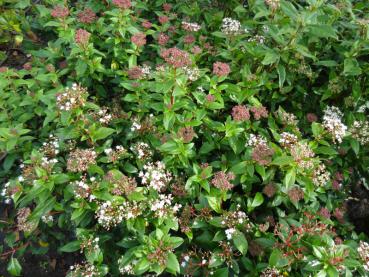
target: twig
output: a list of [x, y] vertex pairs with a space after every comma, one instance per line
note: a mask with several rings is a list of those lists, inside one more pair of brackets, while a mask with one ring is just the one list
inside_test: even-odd
[[26, 243], [16, 248], [14, 248], [11, 250], [1, 254], [0, 256], [2, 256], [0, 257], [6, 256], [10, 254], [13, 254], [18, 250], [22, 248], [27, 247], [30, 243], [31, 242], [26, 242]]

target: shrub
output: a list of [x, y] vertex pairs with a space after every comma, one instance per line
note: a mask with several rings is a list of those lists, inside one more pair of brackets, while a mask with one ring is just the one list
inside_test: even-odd
[[2, 256], [9, 257], [8, 272], [13, 275], [21, 275], [21, 265], [18, 260], [24, 253], [45, 254], [57, 249], [59, 253], [81, 252], [81, 256], [69, 269], [68, 276], [142, 275], [146, 273], [201, 276], [367, 276], [369, 253], [366, 235], [349, 220], [368, 217], [366, 200], [369, 130], [368, 115], [368, 18], [369, 4], [358, 1], [287, 1], [283, 0], [223, 1], [92, 1], [75, 1], [66, 7], [64, 1], [47, 1], [29, 6], [27, 19], [34, 33], [45, 40], [45, 44], [33, 45], [28, 39], [22, 46], [29, 59], [20, 67], [4, 65], [0, 71], [1, 108], [0, 121], [0, 148], [2, 161], [3, 201], [7, 204], [0, 225], [5, 235]]

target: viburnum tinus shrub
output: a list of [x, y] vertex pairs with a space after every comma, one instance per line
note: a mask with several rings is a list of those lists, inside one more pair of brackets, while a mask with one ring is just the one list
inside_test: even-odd
[[8, 270], [11, 275], [21, 275], [20, 259], [24, 253], [46, 254], [56, 250], [60, 253], [79, 253], [74, 264], [65, 270], [68, 276], [117, 276], [157, 274], [204, 276], [366, 276], [369, 265], [369, 246], [363, 229], [356, 229], [349, 219], [366, 219], [366, 201], [369, 131], [367, 94], [368, 4], [354, 1], [229, 1], [113, 1], [77, 1], [67, 5], [64, 1], [33, 5], [30, 17], [34, 31], [47, 39], [47, 44], [36, 46], [23, 45], [30, 58], [22, 69], [2, 67], [0, 71], [1, 106], [0, 131], [4, 212], [0, 224], [5, 236], [2, 256], [9, 258]]

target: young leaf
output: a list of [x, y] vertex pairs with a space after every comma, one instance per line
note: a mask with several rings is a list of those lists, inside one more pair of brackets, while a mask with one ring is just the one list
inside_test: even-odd
[[167, 267], [167, 271], [174, 274], [177, 273], [179, 273], [180, 269], [179, 263], [175, 254], [171, 252], [168, 255], [166, 267]]
[[22, 268], [17, 258], [14, 258], [12, 257], [9, 262], [7, 267], [7, 271], [13, 276], [20, 276], [21, 274]]

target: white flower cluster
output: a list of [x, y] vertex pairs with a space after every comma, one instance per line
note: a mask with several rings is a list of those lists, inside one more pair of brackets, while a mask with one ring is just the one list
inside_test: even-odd
[[133, 265], [129, 264], [121, 267], [119, 267], [119, 269], [120, 273], [124, 275], [125, 277], [128, 273], [128, 275], [134, 275], [134, 272]]
[[85, 264], [78, 264], [71, 266], [70, 265], [70, 270], [67, 276], [72, 277], [99, 277], [102, 275], [101, 274], [96, 266], [92, 264], [88, 263], [83, 263]]
[[223, 18], [222, 23], [221, 30], [224, 34], [229, 35], [236, 35], [241, 33], [241, 23], [237, 20], [230, 18], [226, 17], [228, 18]]
[[112, 119], [113, 118], [111, 114], [109, 114], [107, 109], [105, 108], [100, 109], [97, 113], [98, 119], [98, 120], [101, 124], [105, 124], [105, 125], [109, 124], [109, 123]]
[[58, 161], [58, 160], [54, 158], [50, 159], [46, 157], [42, 157], [41, 161], [41, 165], [43, 168], [51, 170], [53, 167]]
[[57, 138], [52, 134], [49, 135], [49, 139], [47, 142], [43, 142], [42, 146], [40, 150], [49, 156], [57, 156], [55, 155], [59, 154], [59, 139]]
[[199, 24], [195, 23], [188, 22], [184, 21], [182, 21], [182, 28], [187, 31], [192, 32], [198, 32], [201, 28], [201, 26]]
[[226, 220], [224, 220], [220, 223], [223, 225], [230, 225], [234, 226], [239, 224], [243, 224], [249, 221], [249, 219], [245, 212], [241, 211], [233, 211], [228, 214]]
[[357, 250], [360, 257], [364, 263], [363, 266], [365, 271], [369, 271], [369, 244], [367, 242], [361, 241], [360, 240], [359, 246]]
[[229, 228], [225, 230], [225, 233], [228, 240], [231, 240], [233, 235], [236, 231], [236, 229], [234, 228]]
[[42, 222], [44, 222], [46, 224], [52, 223], [54, 220], [53, 216], [51, 215], [43, 215], [41, 218]]
[[151, 211], [153, 211], [157, 217], [162, 218], [170, 216], [172, 216], [177, 213], [182, 206], [183, 205], [179, 204], [172, 205], [173, 198], [171, 194], [168, 195], [160, 194], [158, 199], [152, 201], [151, 206]]
[[123, 217], [128, 220], [131, 219], [137, 218], [138, 216], [142, 214], [143, 209], [141, 205], [137, 202], [133, 201], [134, 202], [129, 202], [127, 201], [122, 204], [124, 212]]
[[151, 157], [152, 156], [152, 152], [150, 146], [146, 143], [142, 142], [138, 142], [134, 144], [130, 149], [136, 154], [139, 159], [146, 159]]
[[151, 188], [159, 192], [164, 190], [172, 179], [171, 173], [165, 170], [165, 164], [160, 161], [155, 162], [157, 163], [151, 163], [151, 162], [145, 165], [144, 165], [143, 169], [144, 171], [139, 172], [139, 177], [142, 178], [142, 184], [148, 185]]
[[298, 122], [298, 120], [296, 116], [294, 114], [286, 112], [287, 111], [282, 110], [278, 110], [275, 114], [279, 117], [283, 124], [293, 126], [297, 126]]
[[198, 67], [187, 67], [189, 66], [183, 68], [183, 69], [185, 73], [190, 81], [194, 81], [198, 80], [200, 76], [200, 72]]
[[151, 67], [149, 65], [145, 64], [144, 64], [140, 67], [143, 75], [142, 77], [144, 78], [148, 78], [150, 77], [152, 73], [151, 71]]
[[323, 119], [323, 126], [333, 137], [333, 142], [337, 141], [341, 143], [343, 138], [346, 134], [347, 126], [342, 123], [342, 119], [343, 113], [337, 107], [331, 106], [332, 107], [327, 107], [324, 112]]
[[249, 38], [248, 41], [249, 42], [255, 42], [259, 44], [264, 44], [265, 42], [265, 37], [261, 35], [254, 35], [254, 36]]
[[290, 151], [291, 154], [300, 169], [304, 170], [308, 170], [313, 168], [314, 167], [314, 163], [313, 159], [315, 155], [315, 154], [308, 144], [305, 142], [299, 142], [291, 146]]
[[124, 257], [121, 257], [118, 261], [119, 269], [120, 273], [124, 276], [130, 275], [134, 275], [134, 269], [135, 265], [139, 262], [136, 260], [131, 261], [129, 264], [127, 264], [123, 265]]
[[259, 135], [250, 134], [249, 138], [245, 145], [247, 147], [254, 147], [258, 145], [266, 145], [267, 143], [266, 139], [263, 137]]
[[[86, 177], [83, 176], [80, 181], [77, 181], [73, 183], [74, 193], [77, 199], [88, 199], [89, 202], [92, 202], [95, 198], [95, 196], [91, 194], [91, 189], [89, 185], [88, 185], [86, 181]], [[91, 182], [95, 181], [95, 179], [96, 178], [92, 177], [90, 179]]]
[[83, 250], [86, 249], [90, 252], [96, 250], [98, 250], [100, 248], [99, 245], [99, 237], [93, 238], [93, 237], [91, 238], [84, 238], [80, 246], [81, 249], [80, 252], [83, 253]]
[[191, 258], [187, 255], [186, 254], [183, 258], [183, 262], [182, 260], [181, 265], [183, 267], [186, 267], [190, 259]]
[[4, 186], [4, 187], [1, 192], [1, 196], [5, 198], [4, 202], [7, 204], [10, 204], [11, 203], [11, 199], [9, 194], [9, 190], [10, 182], [7, 182]]
[[270, 267], [266, 268], [262, 273], [261, 271], [260, 277], [283, 277], [284, 275], [280, 273], [278, 269], [274, 268], [268, 268]]
[[109, 230], [122, 222], [124, 218], [125, 210], [124, 206], [120, 206], [114, 205], [111, 201], [107, 201], [103, 203], [98, 205], [98, 208], [95, 215], [97, 219], [99, 224], [103, 226], [106, 230]]
[[135, 132], [141, 129], [142, 127], [142, 126], [138, 119], [136, 118], [134, 119], [133, 119], [131, 127], [131, 132]]
[[93, 148], [89, 149], [76, 149], [71, 152], [68, 158], [67, 163], [67, 169], [72, 172], [80, 172], [87, 171], [88, 167], [93, 164], [96, 164], [97, 153], [96, 152]]
[[71, 88], [67, 87], [63, 93], [56, 94], [56, 98], [57, 106], [61, 111], [69, 111], [79, 107], [83, 107], [85, 104], [88, 94], [86, 89], [74, 83]]
[[293, 145], [297, 143], [298, 139], [296, 135], [293, 134], [288, 132], [283, 132], [279, 141], [280, 144], [284, 147], [288, 147]]
[[326, 166], [323, 164], [319, 164], [317, 168], [314, 170], [312, 179], [314, 184], [318, 186], [323, 186], [328, 182], [329, 182], [331, 176], [329, 171], [327, 171]]
[[368, 144], [369, 142], [369, 121], [354, 121], [353, 125], [350, 129], [350, 133], [352, 134], [352, 137], [356, 139], [362, 145]]
[[365, 113], [365, 110], [366, 112], [369, 108], [369, 102], [368, 102], [365, 104], [360, 106], [357, 111], [359, 113]]
[[108, 156], [110, 162], [115, 162], [124, 156], [127, 152], [127, 151], [123, 146], [119, 145], [116, 145], [114, 149], [112, 148], [108, 148], [104, 149], [104, 153]]

